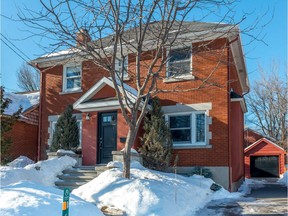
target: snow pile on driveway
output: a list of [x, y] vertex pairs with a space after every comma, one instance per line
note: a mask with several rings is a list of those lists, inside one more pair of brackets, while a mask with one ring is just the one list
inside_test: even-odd
[[[0, 208], [1, 216], [14, 216], [18, 215], [41, 216], [58, 216], [62, 215], [62, 207], [63, 191], [55, 188], [41, 185], [37, 184], [33, 182], [20, 182], [15, 184], [6, 186], [1, 188], [0, 199]], [[101, 216], [103, 215], [99, 209], [94, 205], [90, 203], [86, 202], [75, 196], [71, 194], [69, 205], [69, 216], [77, 216], [81, 215], [86, 216]]]
[[106, 207], [119, 209], [123, 211], [128, 215], [132, 216], [151, 215], [175, 215], [179, 216], [184, 215], [194, 215], [196, 211], [212, 200], [228, 198], [237, 198], [242, 195], [239, 193], [230, 193], [223, 188], [216, 192], [210, 191], [210, 187], [214, 182], [210, 179], [195, 175], [191, 177], [185, 177], [169, 173], [164, 173], [150, 170], [143, 167], [137, 162], [131, 163], [131, 179], [126, 179], [122, 177], [122, 163], [118, 163], [108, 164], [108, 166], [118, 166], [119, 168], [110, 169], [104, 172], [98, 177], [86, 184], [71, 192], [89, 202], [95, 203], [100, 208]]
[[245, 178], [245, 180], [238, 190], [238, 191], [244, 195], [246, 195], [250, 194], [252, 189], [254, 189], [261, 188], [265, 186], [265, 183], [267, 183], [267, 181], [263, 179], [262, 180], [258, 180], [254, 179]]
[[73, 159], [67, 156], [65, 156], [58, 158], [53, 158], [48, 160], [42, 161], [36, 162], [38, 163], [28, 165], [23, 168], [19, 168], [7, 167], [4, 166], [0, 167], [1, 186], [5, 186], [11, 184], [19, 182], [24, 180], [36, 182], [48, 186], [54, 186], [54, 182], [58, 179], [57, 176], [59, 174], [64, 170], [70, 168], [76, 164], [76, 160]]
[[286, 171], [283, 176], [283, 177], [278, 180], [279, 183], [284, 185], [288, 187], [288, 171]]
[[33, 161], [27, 157], [25, 156], [19, 156], [19, 157], [12, 161], [13, 162], [8, 163], [9, 168], [10, 167], [19, 168], [23, 168], [28, 165], [30, 164], [34, 164], [34, 161]]

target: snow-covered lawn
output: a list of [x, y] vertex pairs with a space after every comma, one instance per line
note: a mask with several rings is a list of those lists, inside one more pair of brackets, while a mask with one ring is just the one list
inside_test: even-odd
[[0, 167], [1, 187], [11, 184], [19, 182], [24, 180], [31, 181], [42, 184], [48, 186], [54, 186], [54, 183], [57, 179], [57, 175], [60, 174], [64, 170], [71, 167], [76, 164], [76, 160], [73, 159], [67, 156], [63, 156], [65, 157], [51, 159], [37, 162], [38, 163], [28, 165], [23, 168], [12, 167], [8, 166], [4, 166]]
[[[24, 215], [31, 216], [40, 216], [62, 215], [62, 207], [63, 191], [53, 187], [58, 175], [65, 169], [70, 168], [77, 163], [75, 160], [67, 156], [64, 156], [60, 158], [55, 158], [28, 165], [23, 168], [20, 168], [27, 163], [33, 163], [24, 157], [19, 157], [7, 166], [3, 167], [0, 167], [1, 175], [0, 211], [2, 216], [20, 216]], [[94, 205], [85, 201], [78, 197], [71, 195], [69, 204], [70, 208], [70, 216], [76, 216], [81, 215], [90, 216], [103, 216], [102, 212]]]
[[[25, 182], [20, 182], [7, 186], [1, 187], [0, 200], [0, 208], [1, 216], [54, 216], [58, 216], [62, 215], [62, 207], [63, 191], [52, 187], [46, 186], [41, 185], [34, 182]], [[71, 195], [70, 199], [69, 208], [69, 216], [77, 216], [81, 215], [86, 216], [98, 216], [103, 215], [99, 209], [94, 205], [83, 200], [78, 197]]]
[[283, 177], [278, 180], [279, 183], [284, 185], [288, 187], [288, 171], [286, 171], [283, 176]]
[[[195, 215], [196, 211], [204, 206], [212, 200], [223, 199], [239, 198], [242, 193], [230, 193], [224, 189], [214, 192], [209, 188], [214, 182], [210, 179], [195, 175], [191, 177], [185, 177], [169, 173], [164, 173], [150, 170], [143, 167], [137, 162], [132, 162], [131, 179], [126, 179], [122, 177], [122, 163], [114, 162], [108, 165], [118, 167], [106, 171], [90, 182], [73, 191], [70, 200], [70, 215], [74, 216], [78, 215], [93, 216], [103, 215], [99, 209], [103, 209], [107, 208], [121, 211], [130, 216], [152, 215], [167, 216], [167, 215], [188, 216]], [[0, 211], [2, 216], [23, 215], [36, 216], [61, 215], [61, 208], [63, 191], [53, 187], [59, 173], [75, 164], [75, 160], [67, 156], [56, 158], [28, 165], [23, 168], [4, 167], [0, 167], [1, 175]]]
[[131, 179], [126, 179], [122, 178], [122, 164], [118, 163], [111, 164], [119, 167], [107, 171], [103, 173], [97, 178], [75, 190], [71, 193], [80, 197], [89, 202], [95, 203], [100, 208], [107, 206], [122, 210], [128, 215], [132, 216], [151, 215], [175, 215], [179, 216], [183, 215], [194, 215], [197, 210], [212, 200], [228, 198], [237, 198], [242, 195], [239, 193], [230, 193], [224, 189], [214, 192], [210, 188], [213, 182], [212, 180], [199, 176], [185, 177], [177, 175], [149, 170], [141, 166], [137, 161], [131, 164]]

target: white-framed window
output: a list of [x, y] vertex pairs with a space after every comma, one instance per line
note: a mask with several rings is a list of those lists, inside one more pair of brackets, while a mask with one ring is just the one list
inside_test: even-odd
[[122, 76], [122, 72], [124, 69], [124, 73], [123, 78], [125, 79], [129, 78], [128, 71], [128, 56], [125, 56], [124, 59], [120, 58], [117, 58], [116, 56], [115, 65], [115, 70], [116, 72], [119, 76], [120, 79]]
[[206, 111], [197, 111], [193, 112], [183, 113], [167, 114], [166, 113], [165, 118], [168, 123], [171, 133], [173, 142], [173, 146], [181, 146], [186, 147], [184, 146], [201, 145], [207, 145], [207, 128]]
[[64, 66], [63, 77], [63, 92], [67, 92], [81, 90], [82, 69], [81, 65], [77, 64], [70, 64]]
[[178, 77], [190, 75], [192, 74], [192, 47], [184, 47], [186, 48], [181, 48], [171, 49], [168, 53], [167, 72], [166, 74], [167, 78]]

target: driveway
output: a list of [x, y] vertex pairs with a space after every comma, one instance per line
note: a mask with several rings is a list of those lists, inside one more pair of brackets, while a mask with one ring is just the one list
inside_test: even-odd
[[236, 200], [226, 199], [221, 200], [213, 201], [209, 203], [202, 209], [198, 211], [196, 215], [201, 215], [206, 216], [210, 215], [225, 216], [251, 215], [256, 215], [260, 216], [269, 215], [288, 215], [288, 206], [287, 191], [287, 187], [284, 186], [277, 183], [277, 179], [263, 179], [260, 181], [256, 180], [254, 184], [250, 185], [251, 189], [251, 193], [242, 198]]

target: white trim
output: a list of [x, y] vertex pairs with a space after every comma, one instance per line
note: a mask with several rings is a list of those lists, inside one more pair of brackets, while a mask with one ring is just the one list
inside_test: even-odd
[[[63, 65], [62, 88], [62, 93], [72, 93], [82, 91], [82, 63], [76, 62], [70, 62], [64, 65]], [[68, 78], [67, 75], [67, 69], [68, 67], [77, 68], [79, 67], [80, 69], [80, 74], [79, 76], [71, 77]], [[75, 88], [67, 88], [67, 79], [72, 79], [79, 78], [80, 76], [80, 86]]]
[[[191, 139], [190, 143], [184, 143], [186, 142], [180, 143], [181, 142], [173, 143], [173, 148], [177, 149], [194, 148], [198, 148], [196, 147], [203, 148], [212, 148], [206, 146], [210, 146], [209, 140], [213, 139], [212, 138], [212, 134], [209, 130], [209, 125], [213, 124], [212, 123], [212, 119], [209, 115], [209, 110], [207, 109], [201, 109], [197, 110], [193, 109], [193, 110], [180, 111], [175, 111], [177, 107], [177, 105], [174, 106], [164, 106], [164, 110], [166, 111], [163, 111], [163, 106], [162, 109], [166, 122], [169, 122], [169, 117], [172, 116], [190, 115], [190, 133]], [[196, 142], [196, 115], [199, 114], [203, 114], [201, 113], [205, 114], [205, 141], [203, 142]], [[194, 105], [194, 109], [195, 107], [200, 108], [199, 104], [190, 104], [190, 107]], [[206, 103], [206, 108], [209, 103]], [[174, 112], [170, 111], [174, 110]], [[168, 107], [169, 109], [166, 108]]]
[[175, 82], [186, 81], [193, 80], [196, 78], [191, 74], [187, 75], [189, 74], [175, 77], [167, 77], [162, 81], [165, 83]]
[[[96, 111], [105, 110], [105, 108], [109, 109], [109, 110], [113, 109], [117, 109], [121, 108], [118, 99], [107, 101], [103, 101], [85, 102], [90, 99], [106, 85], [111, 86], [114, 90], [114, 86], [112, 80], [109, 78], [104, 77], [100, 80], [93, 86], [83, 95], [73, 104], [73, 108], [77, 110], [79, 110], [83, 112], [86, 111]], [[124, 83], [123, 84], [125, 93], [129, 98], [129, 100], [133, 103], [137, 99], [137, 95], [138, 93], [135, 89], [128, 85]], [[117, 84], [119, 87], [121, 93], [124, 91], [120, 85], [121, 81], [117, 80], [116, 79]], [[139, 110], [141, 110], [144, 102], [142, 101], [140, 105]], [[149, 105], [147, 105], [147, 109], [149, 109], [152, 107]], [[124, 100], [123, 103], [125, 104]]]
[[[93, 86], [83, 95], [73, 104], [73, 108], [78, 110], [78, 106], [82, 103], [90, 99], [106, 85], [107, 85], [113, 88], [114, 89], [113, 81], [106, 77], [104, 77], [100, 80]], [[125, 91], [129, 98], [129, 99], [133, 101], [135, 98], [135, 94], [137, 91], [131, 87], [124, 83], [123, 83]], [[122, 88], [120, 88], [120, 91], [122, 91]], [[133, 92], [134, 91], [136, 92]]]
[[[193, 45], [191, 40], [190, 46], [183, 46], [183, 43], [180, 47], [180, 45], [172, 47], [168, 52], [166, 48], [166, 70], [164, 82], [175, 82], [180, 81], [191, 80], [195, 78], [193, 75], [193, 56], [192, 49]], [[177, 76], [177, 74], [173, 76], [168, 76], [169, 70], [170, 56], [170, 52], [174, 50], [181, 50], [186, 49], [190, 48], [191, 55], [190, 58], [190, 73], [185, 74], [181, 74]], [[179, 62], [184, 62], [182, 61], [176, 61]]]
[[244, 56], [243, 49], [242, 45], [241, 38], [240, 34], [239, 34], [235, 36], [233, 35], [229, 35], [228, 39], [230, 40], [228, 41], [232, 41], [236, 38], [238, 39], [230, 44], [231, 50], [235, 63], [237, 74], [239, 78], [241, 87], [244, 93], [249, 91], [249, 82], [247, 74], [246, 64]]
[[173, 113], [187, 112], [200, 111], [206, 111], [208, 116], [209, 114], [209, 110], [213, 109], [212, 108], [212, 104], [211, 102], [207, 102], [207, 103], [187, 104], [177, 103], [176, 105], [164, 106], [161, 107], [163, 112], [166, 114]]
[[[126, 64], [126, 73], [124, 73], [123, 80], [124, 81], [126, 81], [130, 79], [128, 71], [129, 69], [129, 59], [127, 54], [124, 58], [125, 58], [124, 63], [124, 67]], [[122, 63], [122, 61], [121, 59], [118, 59], [118, 57], [116, 57], [115, 62], [115, 72], [119, 75], [119, 79], [123, 78], [122, 77], [122, 74], [120, 72], [121, 69], [119, 68], [122, 68], [122, 64], [119, 67], [119, 63]], [[120, 73], [117, 73], [118, 72]]]
[[245, 99], [243, 98], [231, 98], [231, 102], [240, 102], [240, 105], [243, 112], [246, 113], [247, 111], [246, 102], [245, 104]]
[[265, 138], [262, 138], [258, 140], [249, 146], [244, 149], [245, 152], [249, 150], [259, 144], [263, 141], [265, 141], [267, 144], [270, 143], [276, 147], [277, 147], [285, 152], [286, 152], [284, 149], [275, 143]]

